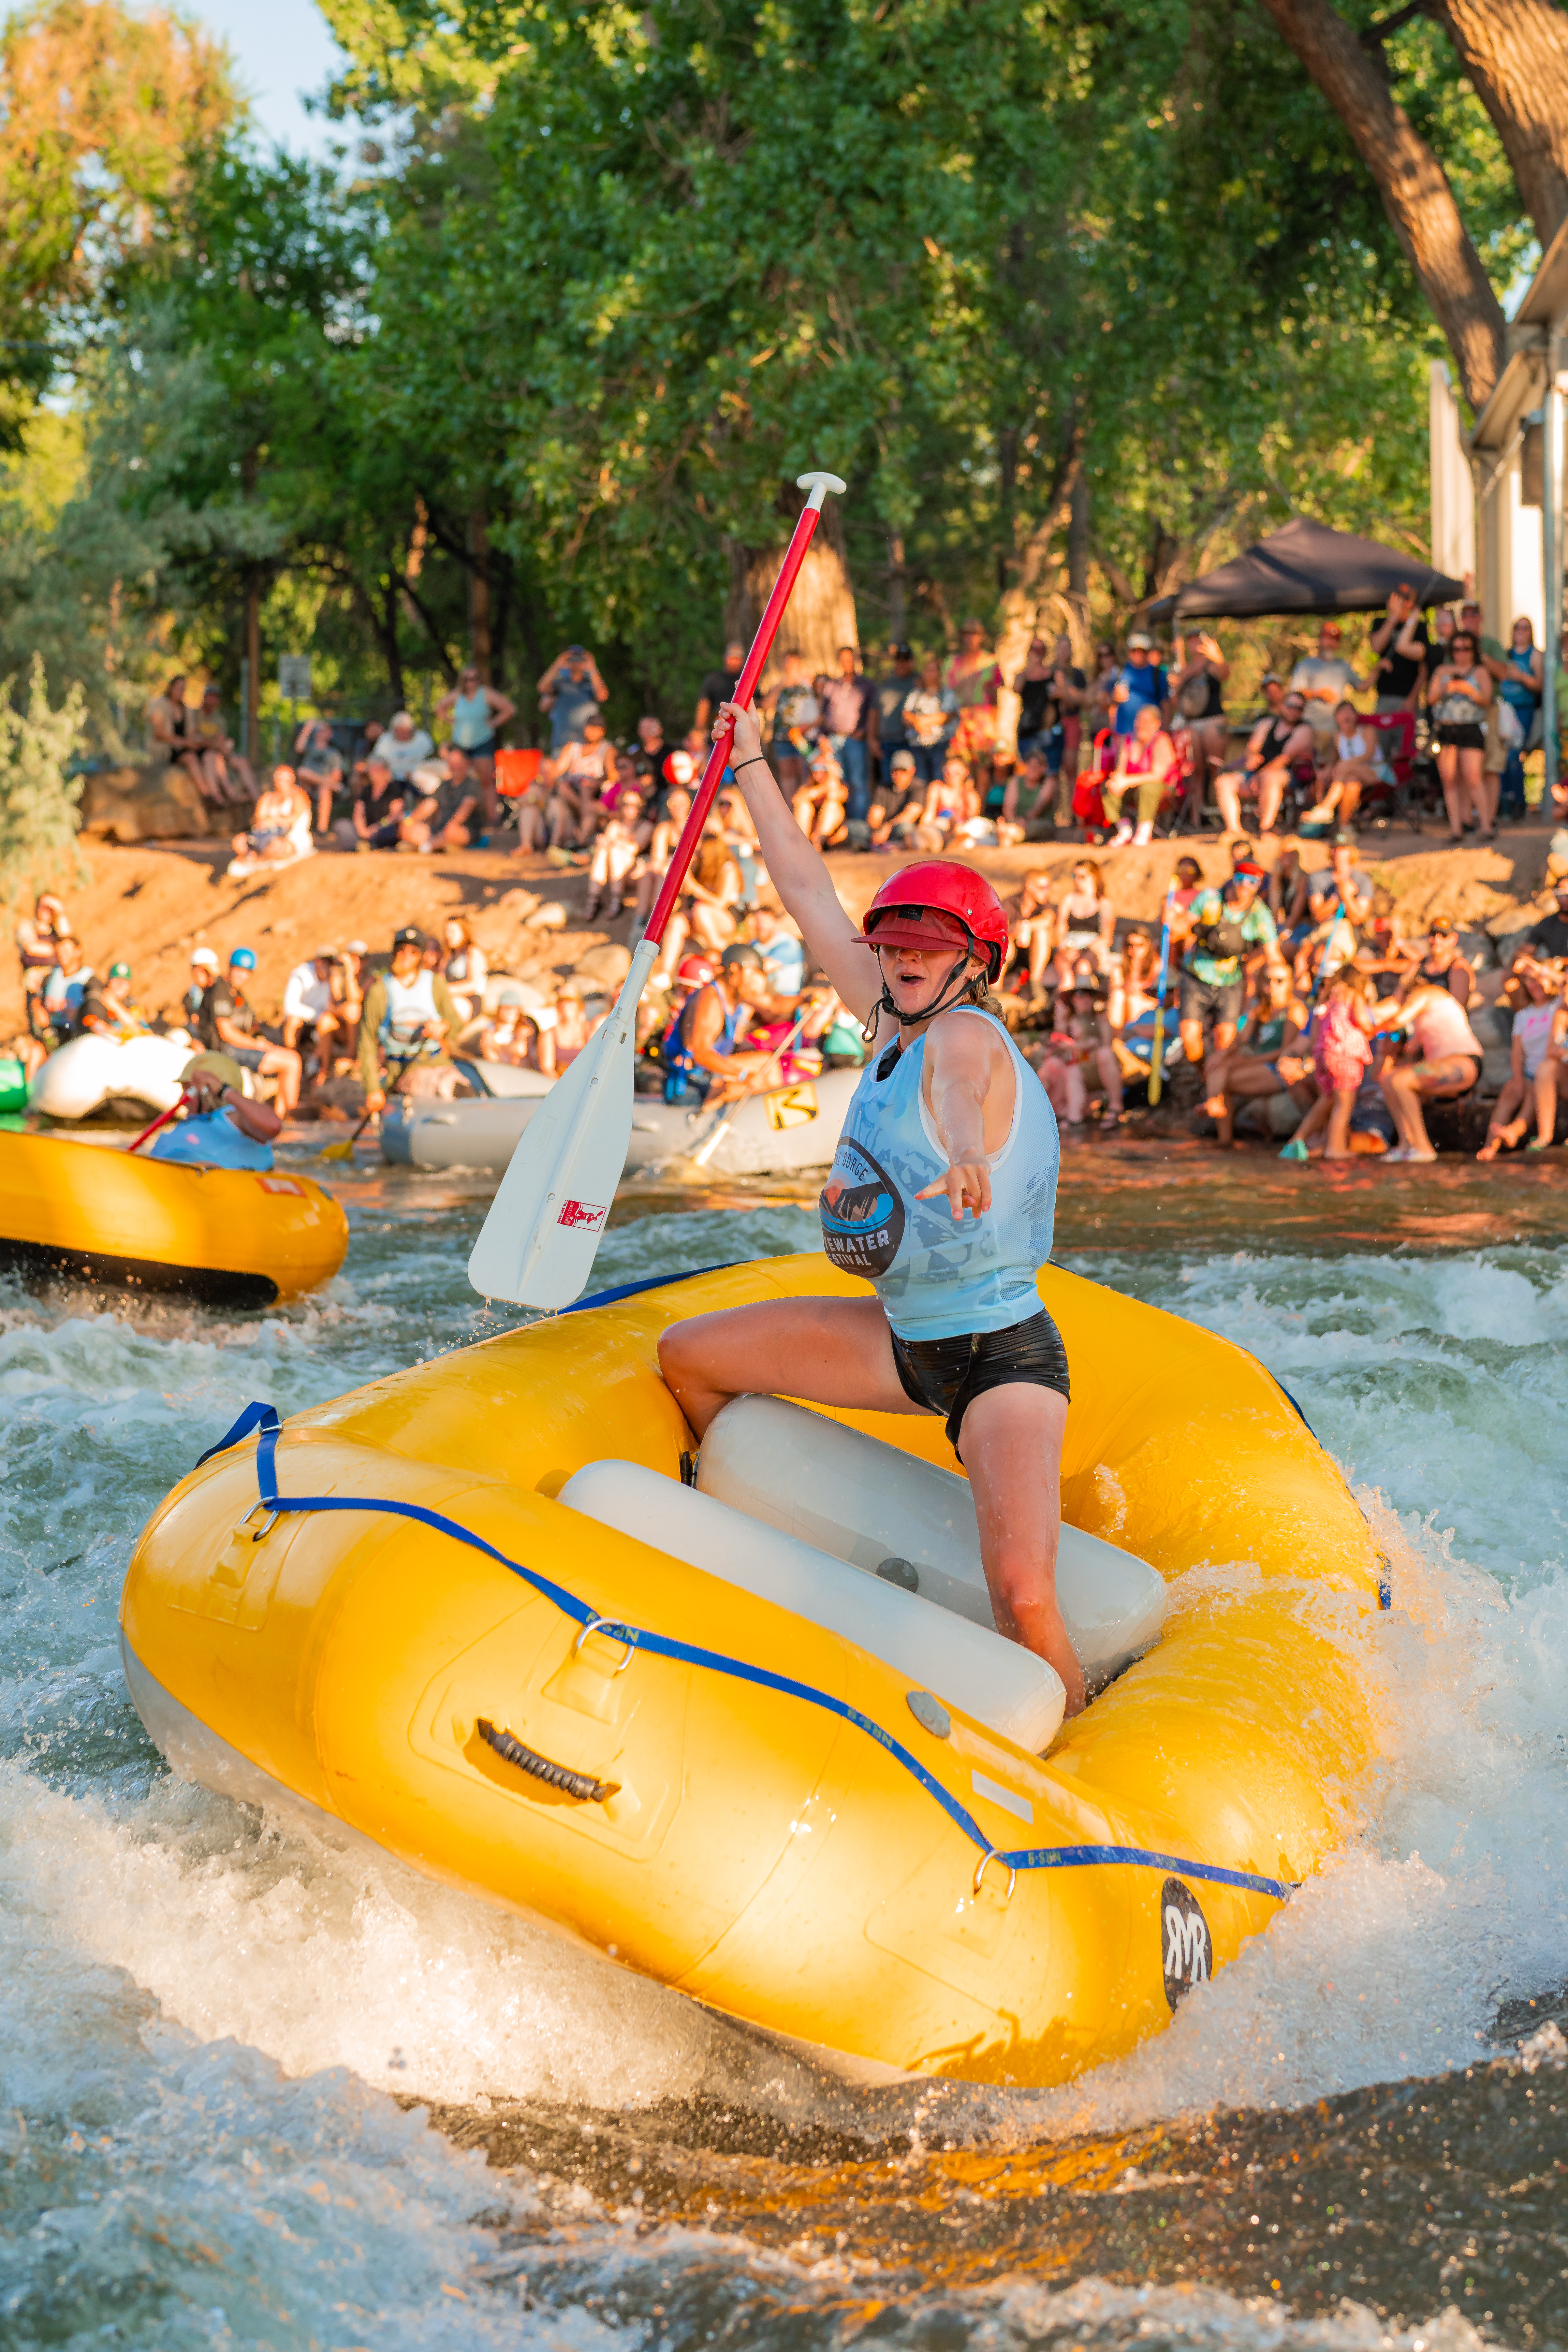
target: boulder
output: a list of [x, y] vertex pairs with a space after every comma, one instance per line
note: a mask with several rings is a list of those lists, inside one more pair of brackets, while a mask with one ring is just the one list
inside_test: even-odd
[[613, 941], [588, 949], [578, 960], [575, 969], [580, 975], [609, 989], [616, 988], [626, 978], [631, 964], [631, 950], [624, 945]]
[[208, 805], [187, 770], [176, 765], [129, 765], [87, 776], [79, 805], [81, 835], [129, 845], [148, 840], [206, 837], [210, 831]]

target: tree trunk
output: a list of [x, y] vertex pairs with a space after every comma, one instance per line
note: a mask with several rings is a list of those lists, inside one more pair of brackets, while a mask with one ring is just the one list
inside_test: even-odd
[[[859, 646], [854, 595], [847, 562], [843, 529], [837, 500], [826, 502], [779, 628], [766, 675], [772, 675], [787, 653], [799, 654], [811, 673], [837, 674], [837, 649], [845, 645]], [[724, 615], [725, 635], [749, 645], [776, 577], [789, 535], [805, 502], [793, 485], [781, 491], [776, 506], [782, 526], [776, 541], [763, 549], [729, 542], [732, 585]]]
[[1447, 339], [1468, 402], [1479, 411], [1500, 373], [1504, 352], [1504, 314], [1466, 228], [1442, 164], [1394, 99], [1381, 67], [1328, 0], [1262, 0], [1279, 30], [1341, 119], [1378, 185], [1389, 219], [1414, 268], [1425, 299]]
[[907, 583], [905, 563], [905, 545], [902, 532], [894, 530], [888, 534], [889, 566], [888, 604], [888, 623], [889, 644], [895, 646], [905, 642], [907, 628]]
[[259, 717], [260, 681], [259, 578], [254, 567], [247, 574], [244, 621], [247, 688], [242, 723], [244, 756], [255, 769], [259, 763]]
[[1080, 462], [1072, 478], [1068, 546], [1068, 592], [1074, 598], [1087, 600], [1089, 590], [1089, 491], [1087, 475]]
[[471, 656], [483, 685], [491, 683], [490, 606], [488, 527], [485, 509], [477, 507], [471, 510], [468, 520], [468, 544], [472, 562], [468, 594]]
[[1431, 11], [1447, 36], [1499, 134], [1528, 213], [1544, 250], [1568, 214], [1568, 16], [1554, 0], [1436, 0]]

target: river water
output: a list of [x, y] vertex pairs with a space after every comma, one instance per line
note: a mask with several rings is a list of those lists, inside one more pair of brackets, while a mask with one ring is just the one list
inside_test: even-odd
[[[1394, 1562], [1395, 1611], [1378, 1628], [1397, 1717], [1360, 1839], [1159, 2037], [1130, 2059], [1048, 2095], [927, 2085], [847, 2092], [733, 2026], [384, 1859], [346, 1858], [166, 1776], [125, 1699], [115, 1644], [116, 1598], [134, 1533], [164, 1491], [252, 1397], [294, 1410], [492, 1328], [462, 1276], [480, 1188], [361, 1166], [340, 1186], [354, 1227], [346, 1272], [313, 1302], [257, 1317], [0, 1295], [0, 2347], [817, 2347], [869, 2336], [929, 2352], [1031, 2346], [1374, 2347], [1568, 2346], [1568, 2074], [1553, 2062], [1568, 1961], [1568, 1304], [1561, 1180], [1544, 1169], [1307, 1171], [1182, 1149], [1068, 1153], [1058, 1233], [1062, 1262], [1237, 1339], [1285, 1381], [1374, 1516]], [[602, 1283], [814, 1244], [808, 1195], [721, 1190], [624, 1194], [596, 1269]]]

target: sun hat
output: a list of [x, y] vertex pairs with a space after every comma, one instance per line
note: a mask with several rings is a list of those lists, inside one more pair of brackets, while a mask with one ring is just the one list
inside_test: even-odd
[[203, 1074], [216, 1076], [237, 1093], [244, 1092], [245, 1074], [240, 1065], [229, 1056], [219, 1052], [208, 1051], [195, 1055], [182, 1069], [182, 1083], [185, 1085]]

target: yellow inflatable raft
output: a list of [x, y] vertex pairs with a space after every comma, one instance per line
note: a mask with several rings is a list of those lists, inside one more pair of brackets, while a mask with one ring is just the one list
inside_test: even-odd
[[282, 1171], [266, 1173], [169, 1163], [68, 1137], [0, 1132], [0, 1264], [23, 1271], [155, 1292], [175, 1291], [214, 1304], [264, 1305], [301, 1293], [330, 1278], [342, 1264], [348, 1243], [347, 1221], [340, 1205], [308, 1177]]
[[[912, 2070], [1003, 2084], [1049, 2084], [1126, 2051], [1166, 2022], [1188, 1987], [1236, 1956], [1342, 1836], [1347, 1798], [1374, 1744], [1373, 1702], [1355, 1668], [1357, 1617], [1380, 1606], [1379, 1556], [1342, 1478], [1270, 1375], [1237, 1346], [1061, 1271], [1039, 1276], [1073, 1368], [1062, 1489], [1067, 1519], [1169, 1579], [1163, 1631], [1039, 1756], [984, 1718], [1013, 1701], [956, 1703], [943, 1642], [925, 1678], [745, 1584], [752, 1549], [794, 1540], [741, 1517], [732, 1574], [693, 1566], [559, 1499], [570, 1479], [643, 1481], [659, 1535], [678, 1526], [691, 1472], [692, 1436], [656, 1370], [657, 1335], [681, 1315], [779, 1295], [861, 1292], [811, 1255], [718, 1271], [538, 1323], [400, 1374], [287, 1423], [257, 1405], [157, 1511], [132, 1559], [121, 1612], [126, 1677], [149, 1731], [178, 1768], [239, 1796], [348, 1825], [420, 1869], [544, 1918], [625, 1965], [868, 2074]], [[903, 1610], [884, 1648], [955, 1626], [1048, 1678], [997, 1635], [921, 1597], [909, 1559], [853, 1565], [845, 1548], [802, 1570]], [[954, 1465], [938, 1420], [842, 1413], [817, 1418], [825, 1460], [856, 1429], [904, 1452], [911, 1486]]]

